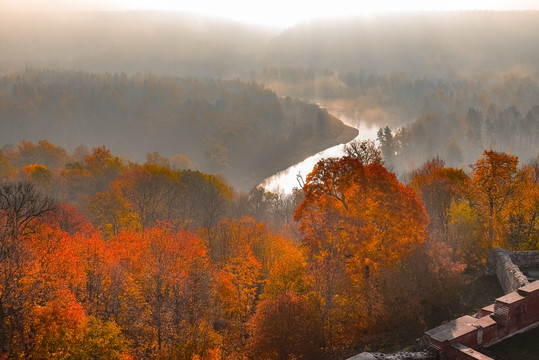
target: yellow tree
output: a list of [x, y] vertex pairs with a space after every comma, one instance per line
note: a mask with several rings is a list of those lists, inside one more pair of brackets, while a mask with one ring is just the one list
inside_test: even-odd
[[52, 180], [52, 175], [45, 165], [31, 164], [33, 165], [28, 165], [23, 168], [23, 173], [28, 180], [37, 186], [46, 187], [51, 184]]
[[45, 140], [40, 140], [37, 145], [36, 145], [31, 142], [23, 140], [18, 146], [17, 162], [20, 167], [33, 164], [42, 164], [48, 168], [53, 169], [57, 169], [63, 166], [69, 159], [66, 153], [65, 149], [56, 146]]
[[215, 176], [192, 170], [183, 170], [180, 175], [180, 182], [182, 186], [180, 217], [189, 228], [194, 229], [201, 227], [211, 230], [222, 217], [228, 201], [232, 199], [232, 189], [221, 180]]
[[89, 200], [89, 208], [91, 215], [93, 221], [106, 236], [118, 236], [122, 230], [135, 230], [141, 227], [139, 216], [132, 208], [131, 204], [122, 196], [121, 188], [122, 186], [121, 182], [113, 182], [110, 186], [109, 190], [98, 193]]
[[514, 215], [527, 187], [526, 172], [518, 170], [518, 156], [492, 151], [485, 151], [482, 157], [473, 166], [472, 182], [477, 211], [482, 225], [481, 245], [486, 250], [496, 247], [508, 247], [509, 220]]
[[[428, 227], [428, 236], [425, 245], [429, 261], [435, 268], [449, 260], [444, 258], [449, 252], [450, 260], [455, 262], [468, 261], [473, 257], [473, 246], [468, 242], [473, 237], [477, 223], [469, 221], [474, 219], [471, 212], [466, 212], [466, 206], [471, 209], [469, 198], [469, 191], [471, 180], [463, 170], [445, 167], [444, 161], [438, 158], [427, 161], [420, 169], [414, 171], [410, 185], [417, 191], [423, 201], [430, 220]], [[471, 215], [467, 218], [463, 217], [465, 214]], [[460, 268], [457, 266], [449, 268]], [[432, 273], [436, 273], [433, 268]]]
[[212, 258], [218, 263], [223, 264], [227, 263], [229, 259], [237, 255], [238, 249], [249, 249], [253, 255], [261, 264], [261, 272], [262, 276], [266, 277], [272, 269], [275, 262], [280, 256], [286, 252], [287, 242], [285, 239], [269, 230], [265, 224], [257, 222], [248, 216], [238, 220], [228, 218], [221, 220], [213, 230], [213, 235], [209, 239]]
[[14, 180], [17, 176], [18, 172], [18, 170], [16, 166], [12, 164], [12, 162], [8, 154], [1, 150], [0, 151], [0, 178], [1, 178], [5, 181], [10, 181]]
[[438, 237], [447, 242], [447, 228], [449, 221], [447, 213], [453, 201], [463, 199], [466, 195], [466, 191], [469, 187], [470, 178], [461, 169], [447, 168], [444, 161], [438, 158], [427, 161], [419, 170], [414, 171], [411, 183], [411, 185], [420, 195], [430, 219], [429, 228], [429, 235], [435, 234]]
[[121, 160], [111, 154], [110, 150], [102, 146], [103, 147], [94, 148], [91, 153], [84, 156], [82, 162], [78, 162], [67, 164], [65, 169], [61, 171], [62, 185], [60, 189], [60, 195], [62, 200], [68, 202], [77, 204], [77, 208], [85, 212], [88, 199], [97, 193], [105, 191], [113, 180], [117, 178], [124, 167]]
[[514, 200], [513, 209], [509, 218], [509, 225], [508, 242], [511, 247], [524, 250], [532, 250], [539, 249], [539, 166], [539, 162], [534, 165], [528, 165], [522, 168], [519, 172], [519, 177], [521, 181], [518, 193], [520, 194]]
[[150, 164], [146, 164], [143, 166], [136, 166], [124, 172], [121, 177], [117, 180], [115, 186], [129, 204], [132, 209], [137, 213], [142, 226], [144, 228], [154, 225], [157, 220], [172, 221], [174, 211], [178, 208], [180, 199], [180, 186], [178, 178], [178, 174], [167, 168], [158, 165]]
[[290, 243], [283, 242], [280, 245], [284, 251], [272, 267], [268, 277], [265, 282], [263, 298], [273, 298], [286, 293], [298, 295], [304, 295], [308, 290], [306, 275], [306, 269], [307, 265], [303, 254], [300, 248]]
[[104, 146], [101, 147], [93, 148], [91, 153], [85, 156], [82, 168], [88, 171], [91, 177], [91, 182], [89, 192], [92, 194], [100, 191], [104, 191], [108, 187], [109, 183], [115, 179], [123, 168], [123, 164], [119, 158], [112, 155], [109, 149]]

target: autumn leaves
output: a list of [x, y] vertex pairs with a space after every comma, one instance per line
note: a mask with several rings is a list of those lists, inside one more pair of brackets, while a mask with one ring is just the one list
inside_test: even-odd
[[[487, 252], [496, 245], [530, 250], [538, 247], [538, 192], [536, 163], [519, 167], [515, 156], [488, 151], [473, 167], [471, 172], [446, 167], [442, 160], [433, 159], [411, 174], [408, 187], [382, 166], [379, 156], [367, 161], [361, 155], [367, 152], [377, 155], [377, 148], [357, 146], [347, 157], [321, 160], [307, 177], [301, 190], [287, 197], [255, 189], [248, 194], [237, 194], [217, 177], [195, 171], [174, 169], [158, 161], [126, 165], [102, 146], [63, 167], [56, 160], [68, 155], [44, 141], [36, 153], [28, 142], [11, 154], [0, 154], [3, 180], [0, 192], [0, 352], [8, 357], [89, 359], [167, 358], [182, 359], [243, 359], [340, 358], [352, 353], [377, 334], [397, 334], [395, 328], [412, 333], [428, 324], [430, 312], [452, 317], [451, 303], [457, 291], [481, 266]], [[20, 155], [51, 153], [49, 166], [25, 164]], [[47, 193], [63, 201], [52, 201]]]
[[315, 305], [323, 325], [325, 346], [336, 348], [352, 344], [363, 337], [368, 329], [374, 329], [377, 323], [386, 323], [388, 315], [392, 313], [388, 308], [397, 306], [387, 288], [397, 285], [401, 280], [393, 273], [390, 277], [387, 272], [402, 265], [412, 251], [422, 244], [426, 236], [427, 216], [419, 198], [412, 189], [400, 184], [395, 176], [377, 162], [366, 165], [356, 158], [322, 159], [307, 178], [304, 186], [305, 198], [294, 214], [299, 223], [308, 264], [308, 274], [313, 286], [310, 296]]

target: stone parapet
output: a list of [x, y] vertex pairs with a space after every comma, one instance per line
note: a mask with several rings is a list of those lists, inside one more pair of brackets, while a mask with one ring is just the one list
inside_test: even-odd
[[435, 360], [436, 356], [435, 354], [423, 351], [424, 352], [401, 352], [393, 354], [371, 353], [365, 352], [357, 355], [346, 360]]
[[539, 265], [539, 251], [511, 251], [501, 248], [497, 248], [492, 251], [487, 260], [486, 271], [487, 274], [496, 275], [503, 290], [507, 294], [517, 290], [519, 288], [528, 284], [529, 282], [527, 278], [522, 272], [520, 267], [525, 268], [531, 267]]

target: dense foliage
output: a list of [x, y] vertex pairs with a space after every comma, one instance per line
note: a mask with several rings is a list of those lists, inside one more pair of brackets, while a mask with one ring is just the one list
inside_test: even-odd
[[469, 172], [447, 167], [441, 159], [432, 159], [414, 172], [407, 187], [381, 165], [380, 150], [370, 143], [356, 144], [353, 156], [321, 160], [307, 177], [302, 188], [289, 195], [273, 194], [256, 187], [247, 194], [237, 193], [217, 177], [196, 171], [176, 169], [157, 153], [149, 154], [146, 164], [125, 163], [104, 147], [70, 154], [45, 140], [38, 143], [24, 142], [0, 153], [0, 353], [10, 358], [49, 359], [135, 359], [158, 358], [193, 359], [242, 359], [341, 358], [359, 351], [379, 337], [403, 332], [412, 337], [431, 325], [430, 313], [451, 319], [459, 289], [480, 272], [489, 250], [497, 246], [524, 249], [539, 249], [539, 188], [537, 163], [519, 166], [517, 157], [487, 150]]

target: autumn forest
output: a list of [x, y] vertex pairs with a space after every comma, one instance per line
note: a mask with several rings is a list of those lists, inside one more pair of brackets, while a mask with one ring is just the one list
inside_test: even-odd
[[[474, 26], [487, 26], [500, 42], [475, 32], [462, 46], [468, 49], [481, 42], [483, 55], [468, 59], [449, 38], [450, 21], [439, 13], [435, 23], [422, 16], [400, 22], [392, 17], [333, 25], [322, 22], [299, 25], [276, 35], [263, 30], [237, 31], [238, 25], [193, 18], [143, 14], [104, 15], [98, 33], [91, 30], [98, 13], [37, 20], [36, 28], [7, 41], [6, 30], [20, 30], [19, 17], [0, 24], [0, 39], [10, 51], [0, 54], [0, 359], [177, 359], [200, 360], [249, 359], [342, 359], [366, 350], [398, 350], [411, 344], [425, 330], [485, 305], [470, 299], [469, 286], [483, 280], [488, 252], [497, 247], [524, 250], [539, 250], [539, 78], [537, 74], [537, 14], [463, 14], [454, 21], [462, 33]], [[258, 185], [265, 179], [319, 151], [340, 144], [345, 155], [320, 159], [308, 174], [299, 174], [294, 191], [270, 191]], [[358, 129], [343, 124], [333, 112], [378, 127], [376, 139], [358, 139]], [[140, 37], [140, 48], [134, 46], [119, 27], [110, 26], [110, 18], [122, 24], [145, 24], [132, 31]], [[408, 48], [395, 40], [411, 20], [409, 31], [437, 29], [409, 39]], [[519, 33], [524, 41], [513, 45], [492, 19]], [[51, 22], [52, 52], [43, 51], [45, 39], [35, 34]], [[75, 38], [84, 39], [82, 46], [57, 29], [73, 21]], [[384, 30], [393, 36], [359, 36]], [[80, 58], [63, 54], [77, 48]], [[163, 35], [151, 43], [153, 30]], [[177, 44], [164, 51], [165, 43]], [[504, 53], [495, 61], [490, 55]]]

